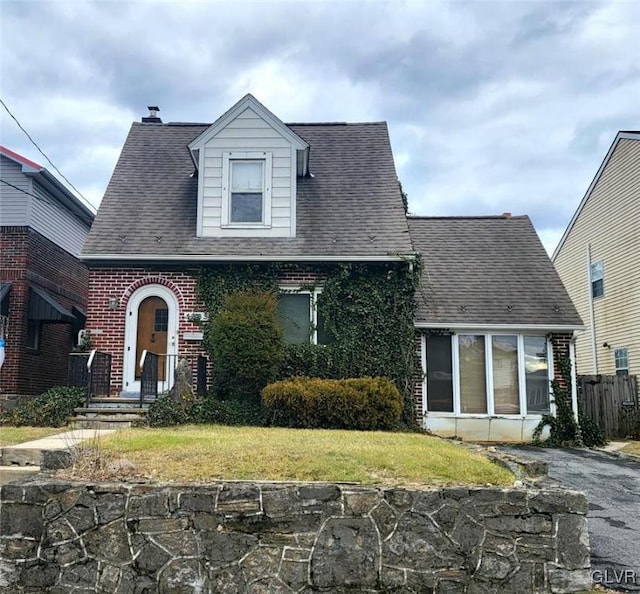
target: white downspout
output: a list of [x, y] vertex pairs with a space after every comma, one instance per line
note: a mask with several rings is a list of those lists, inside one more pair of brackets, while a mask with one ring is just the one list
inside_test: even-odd
[[569, 344], [569, 350], [571, 365], [571, 399], [574, 416], [577, 423], [579, 422], [578, 417], [577, 383], [576, 361], [575, 350], [575, 344], [576, 338], [574, 333]]
[[591, 344], [593, 367], [592, 372], [595, 376], [598, 372], [598, 364], [596, 339], [595, 318], [592, 291], [591, 268], [591, 248], [590, 243], [587, 243], [586, 249], [587, 263], [587, 288], [589, 309], [590, 321]]

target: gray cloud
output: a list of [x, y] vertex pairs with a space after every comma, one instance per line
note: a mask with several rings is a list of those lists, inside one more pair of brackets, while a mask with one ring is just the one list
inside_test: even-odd
[[[618, 129], [639, 128], [635, 97], [640, 95], [640, 42], [633, 26], [640, 18], [638, 3], [552, 2], [174, 2], [9, 2], [2, 2], [1, 37], [2, 97], [64, 173], [97, 204], [104, 190], [131, 121], [144, 115], [146, 104], [159, 103], [164, 120], [213, 121], [246, 92], [252, 92], [284, 121], [388, 120], [398, 171], [414, 212], [423, 215], [529, 213], [549, 248], [568, 221]], [[5, 113], [1, 118], [3, 144], [43, 162]]]

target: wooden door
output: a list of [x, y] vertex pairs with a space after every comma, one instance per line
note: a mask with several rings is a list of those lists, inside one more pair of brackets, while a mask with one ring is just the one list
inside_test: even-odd
[[150, 351], [159, 355], [158, 381], [165, 381], [168, 323], [168, 305], [161, 297], [152, 296], [143, 300], [139, 307], [138, 313], [136, 353], [136, 381], [141, 378], [140, 358], [144, 350]]

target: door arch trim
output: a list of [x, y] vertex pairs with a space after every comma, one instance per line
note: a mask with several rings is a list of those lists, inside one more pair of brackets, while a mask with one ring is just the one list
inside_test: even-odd
[[[168, 311], [167, 354], [174, 355], [178, 353], [178, 337], [179, 303], [176, 294], [165, 286], [157, 284], [147, 284], [133, 292], [127, 303], [126, 315], [123, 366], [123, 392], [131, 392], [140, 393], [140, 381], [135, 379], [137, 335], [138, 325], [138, 314], [141, 303], [148, 297], [159, 297], [167, 303]], [[172, 385], [173, 368], [169, 364], [172, 358], [168, 358], [165, 376]]]

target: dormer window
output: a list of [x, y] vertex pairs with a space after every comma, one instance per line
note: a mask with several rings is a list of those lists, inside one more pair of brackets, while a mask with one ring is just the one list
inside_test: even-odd
[[263, 223], [264, 172], [264, 165], [263, 161], [235, 160], [230, 162], [231, 174], [231, 194], [230, 223]]
[[271, 153], [225, 152], [223, 156], [222, 177], [223, 181], [222, 196], [222, 225], [226, 226], [255, 227], [253, 226], [267, 227], [271, 226], [271, 192], [272, 160]]

